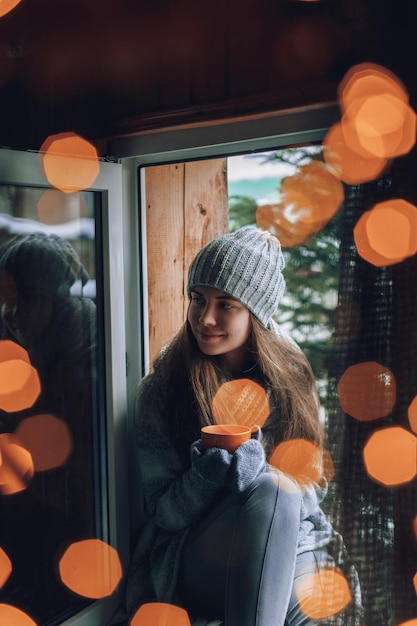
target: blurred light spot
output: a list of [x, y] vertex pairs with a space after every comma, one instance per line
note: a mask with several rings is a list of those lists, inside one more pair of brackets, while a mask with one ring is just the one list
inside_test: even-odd
[[88, 217], [88, 209], [84, 194], [78, 192], [74, 193], [65, 193], [57, 189], [46, 189], [43, 193], [38, 202], [37, 207], [38, 218], [41, 223], [48, 224], [60, 224], [83, 218]]
[[28, 450], [31, 454], [35, 471], [44, 471], [59, 467], [64, 465], [72, 450], [72, 438], [68, 425], [63, 421], [52, 415], [44, 414], [40, 414], [25, 419], [20, 423], [15, 433], [24, 448]]
[[20, 360], [30, 364], [29, 356], [26, 350], [22, 347], [16, 343], [10, 340], [0, 340], [0, 362], [3, 362], [13, 360]]
[[413, 432], [417, 434], [417, 396], [415, 396], [408, 408], [408, 417], [411, 429], [413, 430]]
[[66, 193], [71, 193], [85, 189], [91, 186], [99, 174], [100, 166], [96, 149], [92, 144], [74, 133], [69, 132], [49, 136], [41, 147], [40, 152], [41, 162], [47, 179], [53, 186]]
[[368, 262], [378, 267], [395, 264], [402, 261], [406, 258], [414, 255], [417, 251], [417, 207], [401, 199], [394, 199], [379, 203], [361, 216], [354, 228], [354, 239], [358, 254]]
[[29, 451], [22, 447], [14, 434], [0, 434], [0, 456], [1, 460], [0, 469], [0, 495], [10, 495], [22, 491], [26, 489], [34, 474], [34, 469], [32, 459]]
[[39, 395], [41, 390], [39, 378], [36, 369], [23, 360], [18, 359], [0, 362], [0, 408], [7, 412], [13, 412], [25, 409], [31, 407], [35, 402]]
[[390, 94], [381, 94], [357, 100], [350, 104], [342, 118], [341, 123], [342, 132], [347, 145], [355, 152], [360, 155], [366, 157], [394, 158], [405, 154], [411, 150], [415, 143], [416, 137], [416, 115], [408, 104]]
[[377, 94], [390, 94], [408, 104], [409, 98], [408, 93], [404, 85], [396, 75], [381, 65], [365, 62], [351, 67], [345, 75], [339, 84], [338, 91], [339, 102], [344, 112], [353, 101]]
[[325, 449], [323, 451], [322, 465], [323, 463], [323, 474], [329, 484], [333, 480], [335, 472], [333, 460], [329, 450]]
[[287, 475], [282, 472], [275, 467], [270, 465], [271, 469], [270, 475], [271, 479], [276, 486], [278, 488], [283, 490], [289, 494], [299, 494], [303, 491], [298, 484], [292, 479]]
[[299, 602], [301, 611], [311, 619], [323, 619], [335, 615], [344, 609], [348, 605], [351, 600], [351, 594], [347, 580], [337, 568], [326, 568], [305, 578], [297, 586], [297, 595]]
[[0, 604], [0, 624], [10, 626], [37, 626], [36, 622], [31, 619], [28, 615], [19, 609], [11, 605], [5, 604]]
[[363, 453], [363, 457], [366, 470], [369, 476], [379, 483], [385, 486], [395, 486], [408, 483], [416, 477], [417, 473], [417, 439], [415, 435], [401, 427], [397, 426], [392, 426], [375, 431], [370, 437], [364, 447]]
[[407, 255], [409, 250], [410, 230], [410, 223], [408, 219], [392, 208], [382, 208], [378, 211], [371, 211], [365, 226], [369, 243], [372, 249], [389, 259], [403, 258]]
[[0, 548], [0, 588], [3, 586], [9, 577], [12, 571], [12, 566], [11, 562], [9, 558], [2, 548]]
[[0, 0], [0, 17], [4, 16], [6, 14], [16, 7], [20, 2], [22, 0]]
[[416, 618], [409, 620], [405, 622], [400, 622], [402, 623], [397, 626], [417, 626], [417, 618]]
[[416, 594], [417, 596], [417, 573], [416, 573], [413, 578], [413, 583]]
[[61, 580], [69, 589], [82, 596], [97, 599], [111, 595], [119, 584], [122, 574], [121, 564], [116, 550], [102, 541], [97, 539], [78, 541], [70, 545], [60, 560], [59, 569]]
[[138, 610], [130, 622], [130, 626], [192, 626], [187, 612], [183, 609], [177, 606], [159, 602], [143, 604]]
[[283, 20], [276, 38], [276, 51], [275, 56], [277, 69], [279, 73], [287, 78], [290, 83], [317, 78], [325, 74], [336, 56], [344, 45], [346, 32], [342, 24], [328, 15], [318, 15], [298, 16], [287, 20]]
[[416, 136], [416, 117], [415, 113], [408, 103], [409, 99], [408, 93], [403, 84], [393, 73], [381, 66], [369, 63], [363, 63], [352, 67], [346, 74], [340, 83], [338, 90], [339, 102], [343, 113], [341, 123], [341, 127], [345, 143], [355, 153], [364, 158], [377, 157], [389, 159], [403, 155], [409, 152], [415, 144]]
[[269, 463], [296, 481], [298, 485], [303, 486], [319, 482], [324, 472], [322, 454], [320, 448], [311, 442], [303, 439], [293, 439], [282, 442], [276, 447], [269, 460]]
[[319, 161], [312, 161], [307, 164], [299, 167], [296, 173], [283, 179], [280, 187], [281, 202], [277, 204], [261, 206], [256, 209], [256, 222], [259, 227], [270, 231], [279, 238], [283, 247], [290, 247], [305, 243], [321, 230], [336, 213], [345, 198], [342, 183], [330, 171], [326, 164]]
[[262, 426], [268, 418], [270, 411], [268, 400], [264, 389], [258, 384], [249, 379], [237, 379], [226, 383], [220, 386], [213, 399], [212, 406], [213, 415], [215, 423], [220, 424], [237, 424], [249, 427], [257, 425]]
[[326, 135], [323, 141], [323, 155], [330, 172], [335, 176], [347, 184], [353, 185], [367, 182], [376, 178], [382, 173], [388, 162], [387, 158], [371, 156], [367, 157], [356, 153], [346, 144], [340, 122], [332, 126]]
[[285, 215], [285, 208], [283, 204], [270, 204], [257, 207], [256, 212], [256, 223], [259, 228], [267, 230], [276, 236], [280, 241], [283, 248], [289, 248], [303, 244], [310, 240], [317, 233], [312, 233], [312, 230], [300, 223], [291, 224]]
[[396, 384], [394, 376], [391, 371], [373, 360], [349, 366], [340, 379], [337, 388], [339, 400], [343, 410], [351, 416], [361, 421], [368, 421], [384, 417], [390, 413], [396, 401]]
[[[287, 207], [286, 209], [292, 216], [288, 218], [294, 222], [300, 221], [308, 225], [318, 224], [322, 227], [326, 223], [334, 216], [342, 203], [344, 198], [343, 185], [330, 172], [326, 165], [320, 161], [312, 161], [300, 167], [296, 173], [283, 179], [281, 186], [282, 203]], [[297, 194], [301, 194], [308, 199], [307, 205], [299, 201]], [[294, 200], [291, 198], [294, 193]]]

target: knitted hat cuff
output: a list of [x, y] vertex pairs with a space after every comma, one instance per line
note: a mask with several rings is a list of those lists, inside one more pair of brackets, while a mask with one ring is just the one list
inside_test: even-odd
[[261, 231], [254, 227], [244, 227], [235, 232], [222, 236], [210, 242], [199, 252], [190, 266], [187, 291], [189, 298], [192, 289], [198, 285], [214, 287], [226, 292], [244, 304], [259, 320], [263, 325], [267, 326], [281, 299], [285, 289], [285, 282], [282, 272], [285, 264], [279, 241], [268, 232]]

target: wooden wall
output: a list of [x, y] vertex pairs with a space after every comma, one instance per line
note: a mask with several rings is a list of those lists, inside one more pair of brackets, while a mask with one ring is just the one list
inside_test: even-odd
[[174, 336], [185, 320], [188, 303], [186, 291], [188, 267], [195, 255], [203, 245], [215, 237], [228, 231], [228, 199], [226, 165], [226, 159], [210, 160], [148, 167], [145, 174], [147, 273], [149, 332], [149, 355], [151, 363], [159, 349]]
[[412, 2], [387, 0], [382, 5], [375, 0], [320, 0], [313, 2], [288, 0], [89, 0], [21, 0], [20, 4], [0, 20], [0, 146], [37, 150], [46, 136], [54, 132], [75, 131], [91, 140], [194, 120], [217, 119], [222, 116], [282, 109], [334, 100], [338, 82], [350, 65], [364, 60], [384, 63], [413, 88], [416, 65], [414, 50], [415, 23]]

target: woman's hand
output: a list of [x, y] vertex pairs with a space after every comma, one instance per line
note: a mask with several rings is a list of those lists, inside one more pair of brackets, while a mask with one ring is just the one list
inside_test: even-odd
[[267, 471], [267, 465], [264, 450], [261, 443], [255, 439], [250, 439], [239, 446], [233, 454], [231, 454], [225, 450], [220, 448], [210, 448], [204, 449], [200, 439], [191, 445], [191, 459], [193, 467], [207, 480], [228, 488], [232, 491], [239, 493], [245, 491], [260, 474]]

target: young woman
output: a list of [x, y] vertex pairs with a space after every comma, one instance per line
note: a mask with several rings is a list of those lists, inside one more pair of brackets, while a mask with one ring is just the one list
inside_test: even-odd
[[[319, 567], [335, 565], [327, 549], [336, 534], [319, 506], [328, 489], [324, 478], [302, 490], [295, 489], [289, 478], [271, 469], [268, 461], [276, 446], [284, 440], [302, 438], [322, 447], [324, 435], [318, 414], [319, 406], [312, 371], [302, 351], [280, 332], [272, 317], [284, 293], [284, 260], [279, 241], [269, 233], [249, 226], [212, 241], [198, 253], [189, 270], [188, 293], [190, 301], [186, 322], [177, 335], [156, 358], [153, 371], [140, 383], [137, 400], [136, 421], [137, 458], [140, 470], [136, 485], [143, 487], [145, 503], [144, 518], [127, 583], [127, 605], [130, 616], [145, 602], [155, 601], [175, 604], [186, 609], [192, 618], [220, 619], [226, 626], [310, 626], [315, 623], [299, 606], [297, 587], [301, 581], [306, 582]], [[239, 446], [232, 454], [221, 448], [203, 448], [200, 437], [201, 426], [213, 424], [212, 399], [222, 383], [239, 378], [251, 379], [264, 387], [269, 401], [270, 415], [258, 434]]]

